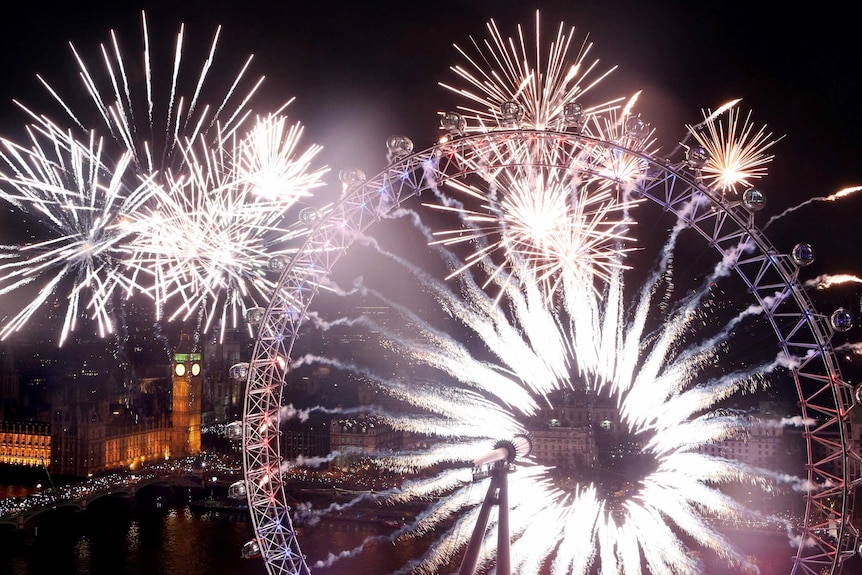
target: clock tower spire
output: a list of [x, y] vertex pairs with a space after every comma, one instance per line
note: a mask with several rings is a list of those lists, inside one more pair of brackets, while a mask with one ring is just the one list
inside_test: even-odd
[[181, 457], [198, 453], [201, 449], [202, 388], [203, 372], [201, 352], [193, 350], [193, 344], [188, 334], [183, 333], [173, 356], [172, 367], [172, 426], [171, 457]]

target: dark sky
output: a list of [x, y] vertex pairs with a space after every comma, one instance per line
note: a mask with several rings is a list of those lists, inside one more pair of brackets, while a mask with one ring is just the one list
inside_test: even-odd
[[[0, 130], [13, 136], [26, 120], [10, 101], [44, 102], [45, 94], [34, 77], [37, 72], [57, 82], [75, 80], [75, 68], [68, 41], [90, 54], [115, 28], [128, 57], [140, 55], [140, 9], [146, 9], [155, 43], [165, 51], [159, 63], [168, 66], [174, 36], [183, 21], [187, 27], [186, 64], [199, 66], [217, 24], [224, 27], [213, 69], [233, 74], [247, 54], [255, 54], [254, 74], [267, 76], [262, 101], [272, 105], [295, 96], [288, 113], [307, 127], [307, 141], [323, 144], [334, 175], [341, 167], [359, 166], [370, 175], [383, 168], [386, 136], [407, 134], [421, 150], [433, 142], [437, 124], [436, 111], [449, 108], [450, 97], [436, 82], [455, 80], [448, 67], [461, 61], [451, 44], [468, 45], [470, 35], [486, 38], [485, 23], [492, 17], [507, 34], [517, 22], [532, 27], [537, 7], [549, 28], [562, 21], [576, 27], [578, 41], [588, 35], [603, 66], [620, 65], [605, 87], [622, 96], [643, 89], [639, 110], [658, 130], [659, 141], [668, 149], [684, 134], [683, 124], [699, 121], [703, 108], [714, 108], [731, 98], [743, 98], [742, 109], [752, 110], [754, 123], [786, 137], [773, 148], [776, 158], [761, 186], [769, 201], [758, 222], [811, 197], [826, 196], [845, 186], [862, 184], [859, 101], [862, 90], [861, 54], [851, 16], [826, 3], [795, 5], [772, 11], [753, 2], [638, 2], [630, 0], [588, 2], [442, 1], [435, 2], [235, 1], [217, 0], [202, 2], [71, 2], [47, 9], [35, 3], [17, 3], [15, 17], [4, 17], [0, 26], [0, 60], [4, 73], [0, 93]], [[811, 268], [812, 273], [862, 272], [856, 214], [862, 212], [862, 194], [840, 203], [817, 202], [772, 226], [773, 243], [783, 249], [800, 240], [812, 241], [829, 268]], [[48, 102], [38, 109], [59, 115], [60, 110]], [[153, 71], [165, 81], [169, 70]]]

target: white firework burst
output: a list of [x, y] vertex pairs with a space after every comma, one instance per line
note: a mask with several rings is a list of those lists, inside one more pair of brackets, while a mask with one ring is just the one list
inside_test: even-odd
[[767, 132], [765, 125], [755, 130], [750, 111], [742, 120], [739, 108], [733, 107], [723, 114], [704, 112], [705, 120], [695, 127], [689, 126], [689, 132], [706, 153], [707, 157], [706, 162], [700, 169], [704, 182], [721, 192], [737, 193], [740, 187], [749, 188], [753, 186], [754, 182], [767, 174], [768, 165], [775, 157], [767, 151], [782, 138], [774, 138], [771, 132]]
[[[366, 316], [331, 322], [315, 316], [317, 326], [330, 331], [340, 325], [362, 325], [385, 340], [385, 348], [403, 358], [402, 365], [416, 365], [438, 372], [426, 386], [404, 372], [411, 385], [351, 361], [307, 355], [300, 363], [354, 371], [369, 385], [407, 406], [403, 412], [381, 405], [365, 405], [365, 413], [380, 417], [390, 428], [429, 438], [433, 448], [379, 456], [378, 465], [391, 470], [416, 470], [417, 476], [392, 494], [396, 501], [428, 498], [430, 492], [445, 496], [411, 526], [411, 533], [440, 533], [433, 551], [411, 566], [418, 573], [434, 573], [452, 559], [464, 543], [463, 533], [475, 522], [481, 495], [462, 471], [460, 485], [447, 466], [466, 460], [497, 439], [530, 432], [547, 442], [536, 422], [579, 406], [611, 424], [636, 467], [618, 467], [604, 475], [586, 460], [575, 487], [563, 488], [547, 460], [521, 466], [511, 478], [512, 559], [519, 572], [535, 572], [534, 566], [550, 566], [550, 573], [588, 573], [600, 564], [602, 571], [634, 575], [642, 572], [641, 556], [651, 573], [701, 573], [703, 566], [689, 550], [690, 540], [732, 565], [754, 567], [723, 532], [721, 525], [765, 519], [729, 494], [728, 487], [738, 485], [767, 492], [775, 489], [776, 473], [707, 453], [706, 447], [746, 436], [752, 423], [749, 415], [720, 408], [726, 398], [763, 389], [769, 373], [787, 363], [779, 358], [725, 374], [708, 375], [708, 368], [721, 357], [720, 341], [727, 338], [738, 317], [701, 341], [690, 338], [700, 324], [706, 290], [689, 297], [661, 318], [659, 287], [668, 277], [667, 261], [637, 290], [631, 315], [624, 312], [625, 270], [616, 268], [601, 298], [574, 272], [565, 271], [557, 294], [563, 308], [553, 306], [530, 272], [497, 282], [507, 304], [487, 294], [468, 271], [457, 274], [457, 289], [369, 238], [364, 243], [388, 259], [399, 263], [418, 283], [418, 292], [428, 294], [460, 327], [442, 331], [438, 317], [412, 310], [389, 298], [386, 287], [367, 280], [356, 285], [359, 292], [395, 311], [410, 328], [409, 335]], [[440, 246], [434, 250], [454, 268], [460, 267], [454, 253]], [[414, 213], [403, 212], [427, 238], [430, 232]], [[488, 541], [485, 562], [493, 562], [493, 543]], [[707, 284], [724, 272], [719, 263]], [[677, 238], [674, 233], [664, 249], [672, 251]], [[456, 526], [448, 525], [453, 513], [459, 517]], [[626, 480], [611, 479], [625, 472]]]
[[321, 147], [314, 145], [303, 151], [297, 150], [302, 127], [297, 123], [285, 131], [286, 117], [270, 116], [260, 119], [245, 138], [210, 144], [203, 138], [179, 146], [184, 158], [182, 172], [167, 172], [160, 184], [153, 184], [153, 199], [147, 207], [130, 216], [135, 238], [130, 264], [140, 273], [151, 275], [148, 291], [170, 319], [190, 316], [206, 309], [205, 333], [216, 320], [222, 330], [239, 325], [248, 309], [264, 305], [270, 298], [278, 275], [296, 249], [294, 240], [307, 231], [307, 227], [289, 225], [288, 212], [301, 198], [311, 195], [313, 189], [323, 185], [324, 168], [310, 170], [310, 163]]
[[0, 155], [7, 167], [0, 177], [0, 197], [24, 213], [38, 219], [43, 229], [37, 234], [46, 238], [21, 245], [5, 246], [0, 273], [0, 293], [20, 292], [26, 286], [38, 286], [35, 296], [7, 321], [0, 332], [3, 339], [18, 330], [44, 305], [54, 303], [66, 309], [59, 340], [61, 346], [83, 313], [97, 321], [99, 332], [103, 336], [113, 331], [113, 294], [116, 289], [135, 290], [134, 281], [125, 275], [130, 233], [126, 218], [147, 201], [150, 192], [144, 182], [129, 188], [130, 153], [109, 160], [104, 158], [102, 141], [92, 134], [89, 140], [81, 142], [70, 136], [46, 135], [36, 127], [30, 127], [32, 147], [27, 148], [5, 139], [0, 140], [3, 148]]
[[[478, 141], [473, 151], [458, 158], [459, 163], [473, 168], [484, 183], [473, 185], [454, 184], [467, 197], [488, 197], [489, 202], [467, 213], [459, 201], [431, 207], [461, 212], [474, 228], [440, 231], [440, 241], [447, 244], [471, 242], [477, 246], [476, 253], [465, 261], [465, 269], [497, 251], [505, 258], [526, 260], [538, 280], [550, 287], [558, 284], [565, 267], [584, 271], [586, 281], [608, 281], [614, 269], [624, 265], [622, 256], [635, 248], [627, 231], [634, 222], [629, 214], [634, 203], [632, 193], [646, 176], [644, 156], [655, 146], [654, 130], [633, 111], [640, 94], [587, 106], [585, 101], [612, 69], [593, 76], [599, 61], [586, 61], [593, 45], [585, 43], [576, 54], [571, 50], [575, 32], [561, 24], [545, 55], [538, 11], [535, 26], [535, 48], [527, 49], [528, 39], [519, 26], [516, 38], [505, 39], [493, 21], [488, 24], [489, 38], [480, 44], [474, 41], [478, 55], [471, 57], [465, 50], [457, 49], [470, 65], [451, 68], [468, 87], [462, 88], [441, 84], [472, 104], [459, 106], [458, 118], [444, 115], [444, 124], [457, 133], [484, 132], [512, 128], [547, 131], [573, 131], [585, 137], [575, 144], [563, 145], [549, 136], [526, 141], [516, 137], [499, 145]], [[598, 140], [615, 145], [597, 145]], [[546, 167], [567, 165], [568, 169]]]
[[64, 112], [56, 119], [18, 103], [31, 120], [31, 150], [5, 139], [5, 160], [10, 173], [4, 176], [3, 197], [19, 210], [46, 213], [51, 233], [64, 236], [47, 243], [10, 247], [16, 263], [7, 263], [4, 292], [17, 289], [49, 269], [59, 269], [57, 277], [7, 327], [3, 335], [21, 327], [35, 310], [51, 297], [60, 278], [73, 275], [78, 279], [70, 293], [61, 342], [77, 322], [81, 293], [92, 292], [87, 305], [102, 334], [111, 331], [110, 293], [121, 285], [126, 296], [139, 291], [151, 295], [169, 318], [185, 317], [206, 308], [206, 330], [219, 317], [223, 326], [238, 324], [240, 312], [266, 301], [272, 284], [264, 270], [284, 265], [288, 241], [300, 232], [290, 227], [286, 211], [320, 184], [325, 169], [311, 167], [320, 146], [298, 149], [303, 126], [289, 123], [280, 111], [257, 119], [246, 134], [252, 101], [264, 78], [249, 78], [250, 56], [212, 106], [203, 100], [210, 84], [223, 85], [224, 76], [211, 78], [221, 28], [216, 30], [203, 63], [192, 77], [186, 74], [184, 24], [177, 34], [167, 94], [154, 91], [149, 26], [142, 12], [144, 73], [130, 73], [117, 34], [111, 31], [109, 42], [100, 46], [101, 65], [89, 66], [75, 45], [71, 49], [89, 106], [74, 110], [69, 98], [42, 76], [37, 77]]

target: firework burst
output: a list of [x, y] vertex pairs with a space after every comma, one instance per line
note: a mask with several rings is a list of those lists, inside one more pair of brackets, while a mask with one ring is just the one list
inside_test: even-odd
[[755, 130], [750, 113], [740, 120], [740, 109], [731, 107], [726, 114], [704, 113], [705, 121], [700, 123], [696, 128], [689, 126], [689, 132], [706, 153], [707, 157], [705, 164], [700, 168], [703, 179], [709, 186], [721, 192], [737, 193], [740, 187], [749, 188], [753, 186], [753, 182], [767, 175], [767, 166], [774, 157], [767, 151], [782, 138], [773, 138], [772, 132], [767, 132], [765, 126]]
[[[277, 272], [287, 259], [286, 243], [301, 232], [289, 228], [286, 211], [320, 184], [325, 169], [311, 168], [320, 146], [298, 150], [303, 126], [289, 123], [280, 111], [256, 120], [248, 130], [251, 102], [264, 78], [249, 78], [250, 56], [212, 107], [203, 101], [209, 85], [223, 80], [210, 78], [221, 29], [217, 30], [198, 74], [189, 81], [184, 60], [185, 26], [177, 34], [167, 93], [161, 96], [154, 88], [149, 27], [142, 13], [144, 74], [129, 74], [118, 36], [111, 30], [109, 42], [100, 46], [101, 66], [89, 66], [75, 45], [70, 47], [91, 108], [75, 111], [60, 91], [40, 75], [38, 79], [64, 112], [57, 120], [17, 103], [31, 119], [31, 150], [4, 139], [4, 159], [8, 168], [2, 197], [20, 210], [44, 214], [55, 240], [11, 249], [4, 267], [4, 293], [21, 287], [41, 275], [57, 272], [47, 287], [8, 324], [3, 335], [21, 327], [37, 308], [53, 297], [68, 304], [61, 342], [76, 325], [82, 294], [91, 292], [85, 308], [98, 321], [100, 333], [111, 332], [111, 292], [122, 286], [125, 296], [141, 291], [155, 298], [158, 313], [170, 318], [186, 318], [205, 309], [207, 330], [216, 318], [225, 326], [238, 324], [239, 316], [247, 307], [266, 301], [273, 282], [265, 274]], [[60, 279], [74, 278], [67, 297], [59, 296]], [[129, 79], [141, 76], [143, 85]]]
[[[666, 314], [659, 312], [663, 284], [667, 290], [669, 257], [636, 292], [631, 313], [625, 313], [625, 269], [615, 266], [602, 298], [584, 285], [578, 271], [564, 269], [557, 295], [563, 307], [553, 307], [528, 267], [513, 267], [506, 281], [489, 269], [505, 299], [491, 297], [469, 270], [456, 273], [457, 288], [410, 262], [410, 258], [367, 237], [363, 243], [378, 255], [403, 266], [404, 273], [416, 279], [417, 290], [437, 302], [460, 328], [442, 329], [438, 317], [408, 308], [391, 298], [392, 291], [376, 282], [360, 280], [350, 291], [333, 290], [343, 296], [376, 300], [402, 318], [382, 323], [366, 316], [326, 321], [315, 315], [315, 326], [328, 332], [349, 324], [376, 334], [401, 365], [422, 366], [427, 375], [390, 377], [357, 361], [308, 355], [296, 365], [351, 371], [380, 393], [397, 400], [398, 409], [385, 400], [363, 408], [391, 429], [419, 435], [434, 447], [378, 456], [376, 464], [385, 469], [416, 472], [415, 478], [392, 492], [393, 501], [422, 500], [432, 495], [447, 495], [413, 523], [410, 533], [438, 533], [434, 551], [409, 567], [412, 572], [433, 573], [444, 567], [464, 544], [464, 532], [475, 522], [482, 490], [470, 485], [469, 474], [437, 471], [470, 458], [499, 437], [532, 432], [541, 454], [533, 464], [523, 464], [510, 480], [513, 564], [522, 573], [543, 565], [553, 573], [588, 573], [600, 564], [603, 571], [627, 574], [642, 573], [641, 557], [651, 572], [702, 573], [702, 564], [688, 549], [689, 538], [733, 566], [754, 567], [722, 531], [720, 525], [766, 520], [730, 495], [735, 485], [768, 493], [776, 489], [776, 473], [709, 453], [707, 447], [747, 436], [753, 423], [747, 414], [721, 409], [724, 399], [742, 393], [755, 393], [767, 385], [769, 374], [790, 362], [778, 355], [755, 366], [708, 376], [709, 367], [723, 358], [722, 342], [744, 317], [731, 318], [709, 337], [695, 338], [709, 290], [697, 291]], [[550, 418], [571, 419], [582, 410], [608, 424], [603, 441], [614, 435], [627, 451], [628, 466], [603, 455], [552, 454], [555, 430], [546, 426]], [[549, 458], [580, 457], [575, 488], [552, 469]], [[426, 239], [432, 233], [415, 212], [400, 211]], [[454, 269], [462, 268], [456, 255], [440, 244], [433, 250]], [[705, 285], [724, 274], [721, 262], [706, 278]], [[672, 253], [678, 234], [672, 234], [663, 250]], [[493, 543], [487, 542], [486, 562], [493, 562]], [[410, 325], [409, 336], [393, 326]], [[317, 566], [325, 566], [339, 559], [334, 555]], [[565, 425], [555, 433], [577, 433]], [[482, 346], [468, 346], [461, 341], [480, 341]], [[454, 526], [448, 522], [453, 513], [459, 518]]]
[[[585, 107], [583, 97], [614, 69], [594, 75], [599, 61], [587, 61], [592, 46], [585, 43], [575, 55], [573, 49], [574, 31], [561, 25], [544, 55], [539, 13], [535, 28], [535, 49], [528, 49], [529, 40], [520, 26], [516, 38], [504, 39], [493, 20], [488, 25], [489, 38], [480, 44], [474, 41], [477, 57], [455, 46], [469, 64], [451, 68], [467, 87], [442, 86], [468, 101], [456, 114], [444, 115], [444, 127], [457, 134], [512, 129], [573, 131], [586, 137], [569, 147], [547, 137], [526, 141], [516, 138], [498, 145], [477, 143], [475, 154], [457, 158], [463, 164], [471, 167], [483, 182], [474, 184], [453, 183], [462, 198], [488, 198], [480, 209], [466, 210], [462, 201], [447, 201], [430, 207], [447, 211], [461, 211], [462, 219], [474, 225], [470, 228], [439, 231], [437, 241], [449, 245], [471, 241], [478, 250], [464, 262], [464, 270], [497, 252], [510, 260], [522, 259], [551, 295], [566, 269], [577, 270], [588, 283], [608, 281], [617, 267], [625, 266], [622, 255], [634, 249], [627, 231], [634, 222], [628, 214], [635, 203], [632, 193], [644, 179], [646, 165], [641, 154], [647, 153], [656, 145], [652, 128], [633, 111], [640, 94]], [[596, 145], [596, 139], [617, 144], [613, 146]], [[565, 164], [569, 169], [552, 168]]]
[[[46, 78], [37, 74], [38, 80], [63, 110], [65, 119], [84, 133], [95, 130], [110, 136], [121, 150], [131, 152], [133, 168], [138, 172], [148, 174], [177, 167], [185, 158], [177, 146], [185, 141], [192, 141], [203, 135], [213, 141], [226, 138], [241, 126], [251, 113], [249, 106], [264, 77], [248, 78], [252, 57], [248, 58], [214, 107], [202, 100], [209, 83], [216, 83], [210, 77], [221, 29], [216, 30], [208, 51], [208, 55], [196, 75], [189, 77], [185, 71], [184, 56], [186, 37], [185, 26], [181, 25], [177, 34], [167, 94], [162, 95], [154, 88], [150, 34], [146, 13], [142, 12], [143, 66], [143, 85], [130, 81], [129, 68], [116, 33], [112, 29], [109, 41], [100, 45], [101, 65], [95, 67], [88, 64], [77, 48], [69, 44], [82, 83], [83, 93], [89, 97], [92, 109], [75, 111], [61, 92]], [[56, 130], [57, 122], [15, 101], [31, 118], [49, 132]]]
[[169, 319], [180, 317], [186, 319], [202, 309], [206, 310], [205, 332], [216, 319], [224, 329], [238, 326], [248, 309], [265, 304], [271, 295], [277, 275], [295, 252], [295, 239], [307, 231], [304, 226], [288, 226], [288, 211], [300, 200], [321, 185], [325, 168], [310, 170], [310, 163], [320, 148], [314, 145], [303, 151], [298, 150], [301, 125], [295, 124], [286, 130], [286, 117], [269, 116], [261, 119], [244, 139], [212, 145], [201, 139], [180, 146], [187, 168], [178, 174], [168, 173], [163, 180], [167, 185], [154, 186], [153, 199], [147, 207], [130, 216], [130, 227], [135, 230], [134, 254], [129, 263], [142, 275], [151, 275], [148, 289], [162, 311], [166, 306]]
[[473, 41], [475, 55], [455, 45], [456, 49], [466, 61], [466, 65], [451, 67], [452, 71], [468, 86], [461, 88], [441, 82], [442, 86], [468, 101], [458, 109], [470, 120], [464, 128], [468, 131], [482, 131], [501, 128], [548, 129], [582, 128], [592, 117], [619, 108], [624, 98], [619, 98], [586, 107], [579, 102], [616, 68], [597, 72], [599, 60], [589, 60], [592, 44], [584, 42], [573, 57], [574, 27], [567, 29], [562, 23], [548, 48], [547, 53], [543, 53], [544, 40], [541, 36], [540, 16], [537, 11], [534, 34], [535, 46], [528, 47], [529, 37], [519, 25], [516, 38], [504, 38], [494, 21], [487, 23], [488, 39], [481, 42]]
[[115, 289], [132, 290], [133, 282], [124, 275], [126, 251], [130, 233], [125, 218], [146, 202], [150, 194], [144, 181], [131, 190], [126, 183], [132, 154], [123, 154], [116, 162], [103, 159], [103, 142], [93, 135], [83, 143], [69, 136], [45, 135], [36, 127], [30, 129], [32, 147], [26, 148], [2, 138], [3, 150], [0, 154], [8, 169], [1, 179], [0, 197], [41, 222], [46, 239], [22, 245], [5, 247], [0, 269], [0, 293], [8, 293], [32, 285], [38, 285], [37, 295], [7, 322], [0, 333], [3, 338], [20, 329], [42, 305], [55, 302], [66, 309], [59, 341], [61, 346], [83, 312], [97, 321], [99, 332], [103, 336], [113, 331], [112, 299]]
[[[703, 574], [702, 555], [748, 571], [757, 568], [726, 531], [727, 526], [758, 524], [794, 528], [781, 517], [761, 515], [745, 497], [769, 497], [805, 481], [727, 456], [727, 445], [743, 441], [760, 426], [781, 427], [785, 420], [761, 421], [730, 403], [741, 394], [766, 396], [773, 380], [800, 366], [784, 341], [773, 351], [743, 349], [734, 334], [777, 329], [773, 310], [789, 295], [756, 293], [759, 305], [737, 307], [720, 293], [734, 270], [747, 279], [737, 262], [753, 249], [752, 234], [722, 235], [726, 204], [715, 204], [703, 183], [716, 187], [718, 167], [702, 168], [721, 146], [727, 150], [723, 192], [762, 176], [772, 138], [732, 113], [736, 100], [707, 115], [690, 136], [713, 133], [716, 148], [705, 152], [695, 178], [681, 172], [695, 165], [654, 159], [654, 129], [634, 111], [640, 94], [588, 107], [582, 95], [596, 86], [582, 78], [585, 49], [571, 68], [564, 64], [571, 39], [561, 28], [544, 62], [541, 48], [532, 53], [520, 27], [516, 38], [504, 39], [492, 21], [489, 40], [475, 45], [478, 57], [458, 49], [470, 66], [452, 68], [468, 88], [445, 87], [468, 101], [440, 122], [446, 133], [432, 150], [404, 159], [350, 199], [365, 209], [383, 193], [395, 195], [392, 183], [422, 175], [418, 191], [433, 191], [434, 225], [405, 204], [385, 213], [382, 235], [358, 236], [353, 246], [365, 263], [382, 257], [386, 277], [328, 276], [322, 297], [343, 297], [343, 302], [326, 301], [320, 309], [373, 309], [370, 315], [311, 313], [309, 325], [334, 342], [343, 329], [362, 331], [362, 342], [380, 341], [380, 349], [340, 358], [337, 343], [323, 355], [303, 350], [288, 377], [301, 380], [307, 368], [339, 382], [358, 381], [362, 415], [337, 419], [340, 425], [373, 423], [381, 443], [358, 463], [333, 455], [334, 465], [355, 471], [369, 464], [385, 472], [412, 473], [410, 479], [379, 497], [394, 502], [433, 500], [426, 511], [391, 538], [435, 534], [431, 551], [401, 568], [398, 573], [435, 573], [449, 568], [466, 543], [465, 533], [479, 518], [482, 493], [458, 467], [496, 439], [531, 432], [537, 447], [534, 461], [522, 464], [511, 476], [512, 567], [518, 572], [639, 574], [644, 573]], [[671, 218], [665, 243], [636, 237], [635, 214], [643, 215], [642, 197], [662, 206], [665, 215], [647, 212], [647, 220]], [[717, 229], [697, 228], [717, 246], [717, 259], [702, 254], [682, 272], [680, 260], [701, 220]], [[247, 477], [272, 479], [271, 452], [248, 454]], [[249, 496], [262, 518], [280, 520], [270, 492]], [[445, 265], [441, 278], [438, 262], [416, 261], [408, 249], [425, 242]], [[479, 570], [494, 569], [494, 543], [486, 533]], [[360, 553], [362, 546], [320, 559], [322, 568]], [[383, 439], [389, 431], [405, 433], [406, 442], [392, 453]], [[246, 419], [272, 421], [275, 413], [268, 402]], [[309, 284], [294, 275], [284, 305]], [[310, 251], [301, 255], [307, 266], [330, 269]], [[274, 380], [261, 370], [254, 389], [269, 390]], [[269, 441], [270, 434], [248, 434], [249, 441]], [[403, 227], [411, 227], [421, 238], [412, 243]], [[314, 245], [332, 245], [325, 232]]]

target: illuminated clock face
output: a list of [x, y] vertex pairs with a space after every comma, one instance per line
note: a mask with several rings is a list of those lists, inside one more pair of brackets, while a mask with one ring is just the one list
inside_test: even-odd
[[191, 367], [191, 375], [194, 376], [198, 376], [201, 372], [201, 365], [198, 363], [193, 363]]
[[185, 364], [179, 363], [175, 365], [175, 372], [176, 376], [181, 376], [185, 375], [186, 371], [186, 369]]

